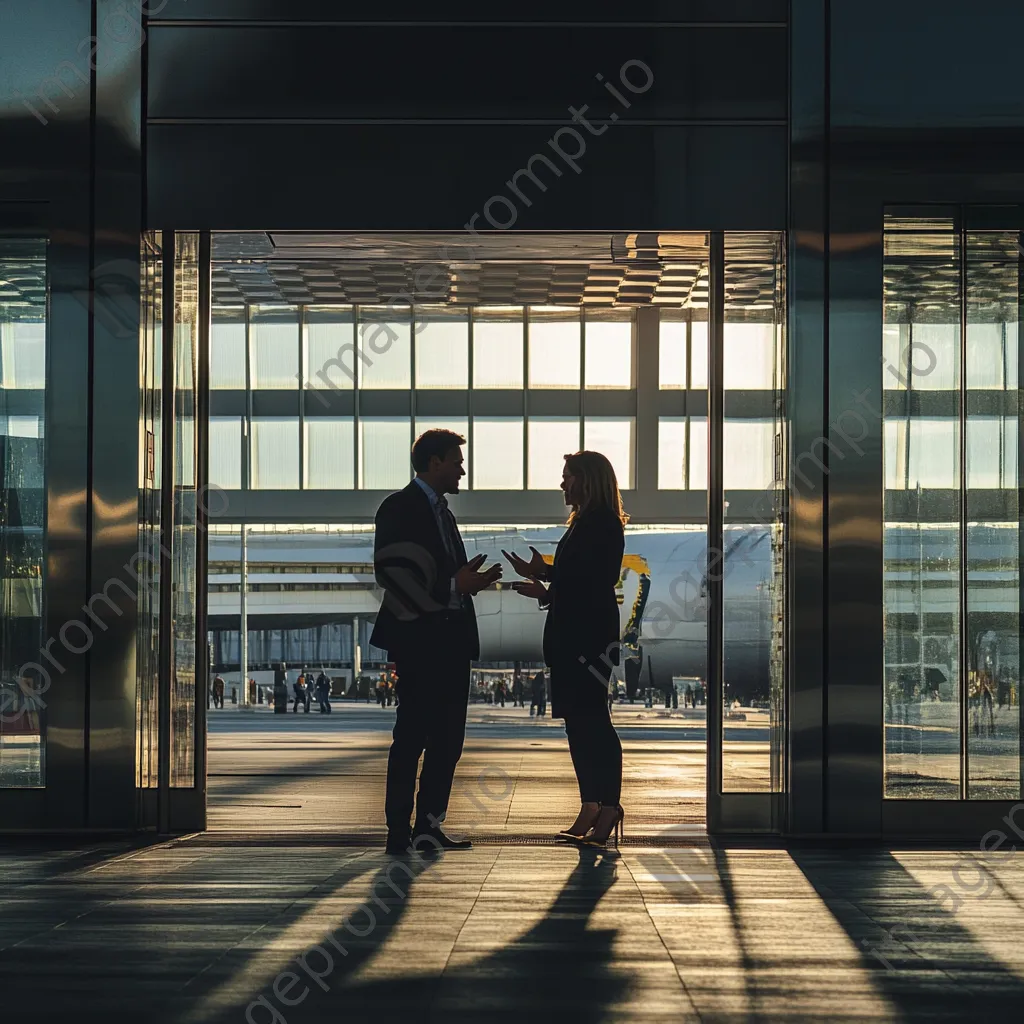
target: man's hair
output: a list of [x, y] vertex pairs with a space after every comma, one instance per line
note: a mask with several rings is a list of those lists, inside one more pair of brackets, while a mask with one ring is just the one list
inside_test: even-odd
[[413, 467], [417, 473], [428, 471], [431, 457], [436, 456], [443, 461], [451, 450], [466, 443], [466, 438], [455, 432], [444, 429], [432, 429], [425, 432], [418, 437], [412, 446], [411, 459]]

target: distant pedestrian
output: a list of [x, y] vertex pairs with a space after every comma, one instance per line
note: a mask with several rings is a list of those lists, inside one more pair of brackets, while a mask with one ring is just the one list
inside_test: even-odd
[[214, 707], [224, 709], [224, 701], [225, 681], [218, 672], [214, 679], [212, 688], [213, 692], [213, 699]]
[[532, 681], [532, 693], [531, 714], [532, 716], [535, 706], [537, 717], [545, 717], [546, 712], [547, 694], [546, 682], [544, 668], [537, 672]]
[[293, 685], [293, 705], [292, 709], [293, 713], [297, 713], [300, 703], [308, 710], [306, 706], [305, 688], [304, 683], [306, 678], [301, 673]]

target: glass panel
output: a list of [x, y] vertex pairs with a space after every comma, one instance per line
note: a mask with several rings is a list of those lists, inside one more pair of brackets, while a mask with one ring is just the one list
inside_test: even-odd
[[468, 344], [469, 330], [468, 311], [464, 309], [449, 309], [445, 307], [419, 306], [415, 308], [416, 388], [463, 389], [468, 388]]
[[724, 486], [726, 490], [762, 490], [773, 483], [775, 469], [775, 426], [771, 419], [726, 419], [724, 426]]
[[[0, 788], [42, 787], [45, 782], [44, 726], [50, 678], [37, 670], [44, 639], [45, 517], [45, 444], [44, 399], [47, 333], [47, 242], [42, 239], [0, 239], [0, 478], [0, 565], [3, 569], [0, 602]], [[22, 392], [14, 403], [13, 390]]]
[[580, 311], [578, 307], [539, 306], [529, 308], [529, 388], [580, 388], [581, 330]]
[[353, 309], [349, 306], [313, 306], [305, 308], [303, 326], [303, 374], [305, 387], [317, 389], [350, 390], [354, 387], [357, 375]]
[[[958, 238], [950, 228], [934, 221], [933, 230], [903, 233], [887, 225], [885, 236], [884, 289], [883, 380], [887, 398], [883, 457], [886, 494], [883, 570], [885, 642], [885, 796], [891, 798], [956, 798], [960, 796], [960, 651], [961, 523], [959, 419], [960, 413], [960, 270]], [[915, 402], [910, 392], [930, 390], [928, 403]]]
[[360, 448], [359, 463], [359, 487], [363, 489], [394, 490], [404, 486], [412, 479], [410, 419], [401, 417], [362, 418], [359, 423]]
[[211, 310], [210, 344], [210, 389], [246, 390], [246, 366], [245, 347], [246, 331], [244, 306], [232, 307], [217, 307]]
[[523, 309], [519, 307], [478, 307], [473, 310], [473, 388], [508, 388], [519, 389], [523, 387], [523, 356], [524, 334]]
[[195, 784], [196, 644], [197, 581], [196, 576], [197, 529], [196, 524], [196, 409], [197, 389], [196, 364], [198, 341], [198, 234], [186, 233], [175, 237], [174, 426], [174, 516], [172, 550], [172, 649], [171, 682], [170, 783], [172, 787], [192, 788]]
[[691, 332], [691, 344], [690, 353], [691, 375], [690, 388], [698, 390], [707, 389], [708, 385], [708, 325], [706, 317], [706, 310], [695, 310], [693, 319], [690, 326]]
[[785, 504], [786, 500], [785, 431], [786, 370], [784, 273], [782, 236], [774, 233], [726, 233], [725, 241], [723, 349], [723, 385], [728, 403], [728, 390], [758, 390], [772, 392], [773, 418], [727, 418], [723, 425], [723, 485], [727, 498], [738, 489], [758, 492], [744, 504], [727, 504], [724, 536], [723, 627], [725, 649], [722, 769], [723, 792], [779, 792], [785, 788], [784, 757], [785, 629]]
[[770, 322], [731, 322], [727, 319], [723, 326], [724, 350], [724, 389], [729, 390], [771, 390], [774, 385], [775, 363], [775, 326]]
[[633, 489], [635, 458], [633, 435], [634, 419], [630, 417], [587, 417], [584, 423], [584, 449], [603, 453], [612, 464], [620, 490]]
[[554, 490], [560, 488], [564, 464], [564, 456], [580, 449], [580, 423], [577, 417], [538, 417], [528, 420], [528, 460], [527, 487], [532, 490]]
[[294, 306], [267, 306], [251, 307], [250, 314], [251, 386], [253, 390], [274, 389], [297, 389], [299, 376], [299, 310]]
[[687, 357], [687, 322], [689, 318], [689, 310], [662, 309], [660, 313], [659, 334], [659, 386], [663, 389], [685, 389], [687, 385], [686, 361]]
[[297, 489], [299, 485], [299, 421], [297, 417], [253, 417], [252, 424], [250, 470], [250, 487], [254, 489]]
[[342, 418], [314, 416], [307, 416], [304, 421], [305, 435], [304, 455], [305, 459], [305, 487], [311, 489], [353, 489], [355, 482], [354, 422], [351, 417]]
[[585, 326], [585, 387], [590, 388], [633, 388], [632, 329], [633, 310], [627, 307], [587, 311]]
[[136, 571], [138, 596], [136, 730], [136, 783], [139, 788], [152, 788], [158, 785], [160, 667], [160, 599], [162, 440], [162, 388], [163, 310], [161, 232], [149, 232], [141, 241], [139, 372], [140, 376], [139, 509], [139, 559]]
[[658, 459], [659, 470], [658, 487], [662, 490], [671, 490], [686, 489], [686, 417], [661, 417], [659, 422]]
[[511, 417], [475, 417], [473, 424], [473, 489], [478, 490], [518, 490], [523, 488], [523, 419]]
[[242, 419], [238, 417], [214, 417], [209, 418], [209, 484], [229, 490], [242, 489]]
[[405, 390], [411, 388], [411, 308], [359, 307], [359, 337], [358, 341], [360, 356], [358, 363], [359, 387], [367, 389], [390, 389]]
[[689, 422], [689, 442], [687, 450], [688, 466], [688, 488], [692, 490], [706, 490], [708, 485], [708, 445], [707, 422], [706, 417], [690, 417]]
[[[966, 234], [966, 361], [964, 369], [967, 400], [966, 433], [966, 626], [965, 643], [968, 711], [966, 784], [968, 799], [1019, 799], [1021, 793], [1019, 657], [1020, 618], [1019, 595], [1020, 549], [1018, 492], [1017, 347], [1019, 308], [1019, 252], [1017, 231]], [[1002, 398], [1002, 416], [973, 411], [998, 398]]]

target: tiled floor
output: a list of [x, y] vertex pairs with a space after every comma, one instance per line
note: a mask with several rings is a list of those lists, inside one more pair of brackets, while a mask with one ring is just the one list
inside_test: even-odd
[[[621, 854], [582, 853], [566, 846], [489, 844], [404, 867], [375, 848], [345, 847], [324, 836], [234, 843], [207, 833], [142, 848], [112, 843], [62, 850], [8, 842], [0, 851], [5, 886], [0, 904], [0, 980], [4, 1022], [155, 1021], [171, 1024], [295, 1024], [348, 1021], [541, 1021], [949, 1020], [1018, 1017], [1024, 1001], [1024, 951], [1019, 923], [1024, 890], [1023, 855], [978, 867], [977, 854], [932, 851], [717, 849], [698, 841], [691, 848], [624, 847]], [[987, 880], [969, 899], [965, 887]]]

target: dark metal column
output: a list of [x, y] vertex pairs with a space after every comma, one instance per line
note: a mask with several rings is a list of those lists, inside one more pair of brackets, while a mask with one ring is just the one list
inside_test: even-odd
[[707, 609], [707, 778], [708, 830], [714, 832], [721, 830], [722, 754], [722, 729], [724, 690], [724, 481], [723, 471], [724, 421], [724, 235], [720, 230], [710, 233], [709, 275], [708, 386], [708, 452], [706, 605]]
[[828, 418], [828, 200], [828, 4], [793, 2], [790, 26], [790, 200], [787, 270], [788, 341], [786, 386], [789, 427], [789, 512], [787, 568], [786, 642], [788, 646], [786, 700], [788, 770], [785, 830], [797, 834], [819, 833], [825, 826], [824, 790], [825, 730], [828, 692], [826, 687], [827, 565], [825, 538], [830, 449], [822, 443]]

